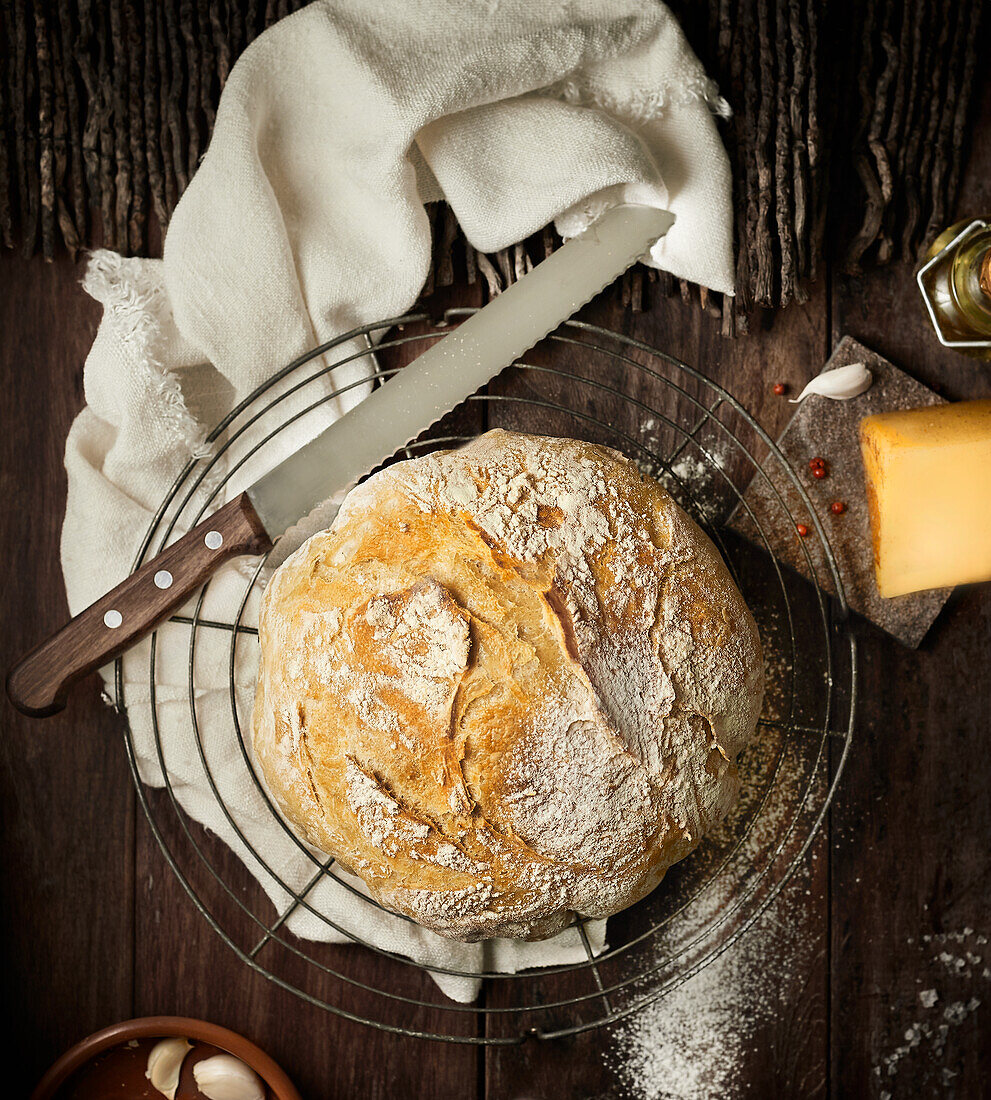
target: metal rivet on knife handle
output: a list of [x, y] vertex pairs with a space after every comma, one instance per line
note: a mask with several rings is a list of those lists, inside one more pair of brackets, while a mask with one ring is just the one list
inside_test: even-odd
[[157, 626], [203, 584], [222, 561], [243, 554], [265, 553], [272, 545], [246, 494], [242, 494], [167, 548], [24, 658], [10, 673], [7, 680], [7, 694], [19, 711], [34, 716], [44, 716], [62, 709], [70, 685], [109, 662]]
[[332, 492], [345, 490], [482, 386], [571, 315], [647, 251], [674, 224], [673, 214], [648, 207], [622, 204], [606, 212], [592, 227], [568, 242], [381, 387], [235, 499], [152, 560], [29, 655], [9, 675], [6, 688], [13, 704], [26, 714], [41, 716], [60, 710], [70, 684], [113, 659], [151, 630], [201, 586], [222, 561], [239, 554], [266, 552], [272, 545], [268, 532], [277, 537]]

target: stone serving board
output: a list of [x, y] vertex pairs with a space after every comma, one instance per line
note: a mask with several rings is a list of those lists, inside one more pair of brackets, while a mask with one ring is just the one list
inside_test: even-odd
[[[881, 597], [876, 587], [864, 475], [859, 444], [859, 422], [868, 415], [891, 410], [941, 404], [945, 400], [854, 339], [846, 335], [826, 364], [823, 371], [862, 361], [874, 375], [873, 385], [863, 394], [845, 402], [814, 395], [803, 400], [778, 440], [778, 446], [800, 479], [832, 549], [848, 606], [908, 646], [917, 647], [944, 605], [952, 589], [931, 590], [887, 599]], [[743, 496], [756, 515], [781, 518], [764, 529], [775, 557], [812, 580], [805, 550], [811, 558], [817, 582], [832, 595], [838, 594], [820, 538], [799, 492], [789, 479], [775, 476], [772, 481], [797, 523], [805, 522], [810, 534], [800, 540], [765, 478], [755, 476]], [[746, 509], [740, 504], [731, 515], [727, 526], [753, 541], [761, 542]], [[820, 481], [812, 477], [808, 462], [813, 456], [823, 456], [829, 465], [829, 475]], [[833, 515], [830, 504], [839, 499], [848, 507], [842, 515]]]

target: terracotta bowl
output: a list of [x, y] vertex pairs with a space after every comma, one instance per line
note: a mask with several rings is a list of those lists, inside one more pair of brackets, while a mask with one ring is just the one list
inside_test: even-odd
[[[32, 1094], [31, 1100], [55, 1100], [60, 1089], [77, 1073], [89, 1065], [101, 1054], [115, 1047], [135, 1041], [183, 1036], [195, 1043], [204, 1044], [234, 1055], [251, 1067], [267, 1086], [273, 1100], [302, 1100], [300, 1094], [283, 1071], [270, 1056], [241, 1035], [220, 1026], [197, 1019], [171, 1016], [158, 1016], [134, 1019], [116, 1024], [90, 1035], [63, 1054], [44, 1076]], [[183, 1080], [192, 1071], [187, 1063], [184, 1067]]]

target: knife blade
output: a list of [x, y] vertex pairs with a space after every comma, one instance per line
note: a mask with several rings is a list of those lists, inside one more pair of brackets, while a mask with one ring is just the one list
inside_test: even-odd
[[247, 490], [254, 508], [268, 531], [282, 532], [328, 495], [328, 485], [336, 489], [349, 487], [481, 387], [580, 308], [641, 256], [653, 242], [666, 234], [674, 219], [669, 212], [643, 206], [623, 205], [610, 209], [597, 223], [559, 249], [428, 350], [323, 432]]
[[7, 677], [7, 696], [22, 713], [41, 717], [62, 709], [69, 687], [140, 640], [195, 592], [221, 563], [237, 555], [266, 553], [280, 535], [336, 490], [347, 489], [515, 361], [627, 269], [670, 229], [675, 216], [657, 208], [624, 204], [612, 208], [584, 232], [568, 242], [270, 472], [131, 575], [20, 661]]

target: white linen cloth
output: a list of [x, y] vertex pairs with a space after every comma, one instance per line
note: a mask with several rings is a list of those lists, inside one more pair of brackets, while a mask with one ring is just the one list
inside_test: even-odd
[[[211, 425], [283, 364], [310, 347], [358, 325], [402, 313], [414, 303], [428, 271], [431, 244], [424, 202], [446, 198], [475, 247], [495, 252], [554, 220], [564, 236], [574, 235], [611, 203], [625, 199], [658, 204], [676, 213], [676, 226], [652, 251], [652, 263], [725, 294], [733, 292], [730, 172], [711, 113], [726, 111], [666, 6], [641, 0], [470, 0], [320, 0], [269, 29], [237, 61], [222, 95], [211, 145], [171, 221], [162, 261], [93, 254], [83, 286], [104, 305], [104, 316], [84, 370], [86, 403], [67, 439], [68, 498], [61, 551], [70, 609], [75, 614], [127, 575], [153, 513]], [[245, 837], [294, 892], [305, 889], [317, 868], [268, 811], [234, 737], [228, 690], [229, 632], [199, 630], [195, 658], [198, 731], [191, 726], [188, 684], [189, 626], [168, 622], [158, 634], [155, 702], [169, 780], [183, 809], [238, 852], [281, 915], [291, 896], [246, 850], [209, 785], [196, 733], [221, 796]], [[347, 931], [419, 962], [457, 970], [515, 970], [585, 957], [575, 929], [541, 945], [500, 940], [474, 946], [452, 943], [371, 906], [325, 877], [285, 923], [294, 936], [340, 942]], [[152, 730], [147, 640], [124, 657], [126, 704], [141, 776], [151, 787], [164, 784]], [[243, 571], [230, 564], [211, 583], [202, 616], [230, 623], [245, 585]], [[258, 647], [250, 638], [239, 646], [235, 672], [240, 726], [248, 729]], [[362, 394], [360, 386], [345, 400], [301, 421], [280, 445], [284, 454]], [[477, 979], [434, 974], [446, 994], [464, 1002], [477, 996]], [[228, 496], [280, 455], [270, 446], [228, 488]], [[364, 360], [337, 368], [336, 383], [364, 378]], [[588, 927], [594, 950], [603, 947], [604, 921]]]

